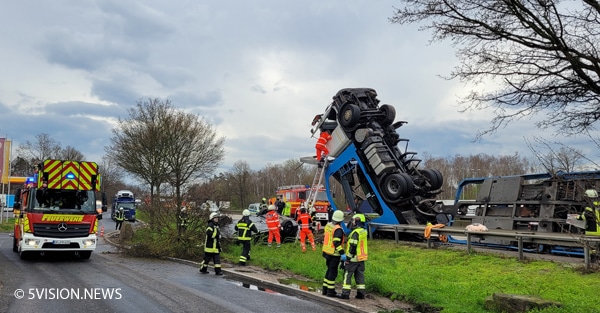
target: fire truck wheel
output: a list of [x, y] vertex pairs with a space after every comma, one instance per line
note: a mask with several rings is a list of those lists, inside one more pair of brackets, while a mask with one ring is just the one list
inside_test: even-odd
[[13, 252], [18, 252], [18, 248], [17, 239], [13, 237]]
[[402, 200], [402, 197], [412, 193], [413, 189], [413, 183], [411, 178], [408, 174], [402, 173], [395, 173], [386, 176], [382, 181], [381, 187], [382, 193], [387, 200], [392, 203], [397, 203]]
[[390, 105], [386, 104], [380, 106], [379, 110], [384, 114], [384, 117], [381, 123], [384, 126], [391, 125], [394, 121], [396, 116], [396, 112], [394, 107]]
[[361, 113], [360, 108], [356, 105], [352, 103], [347, 103], [342, 106], [338, 115], [338, 119], [341, 125], [348, 130], [353, 130], [354, 126], [358, 123]]

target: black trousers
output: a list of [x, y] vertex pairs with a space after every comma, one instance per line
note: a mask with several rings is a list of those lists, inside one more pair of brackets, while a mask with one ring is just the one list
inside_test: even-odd
[[335, 282], [338, 275], [338, 268], [340, 261], [340, 256], [335, 256], [324, 253], [323, 254], [324, 259], [325, 257], [327, 269], [325, 275], [323, 283], [323, 287], [328, 289], [331, 292], [335, 292]]

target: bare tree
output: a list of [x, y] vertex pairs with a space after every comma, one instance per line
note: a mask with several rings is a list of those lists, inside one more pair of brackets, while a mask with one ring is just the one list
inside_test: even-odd
[[594, 163], [583, 155], [582, 151], [558, 142], [553, 143], [538, 137], [534, 137], [535, 144], [528, 140], [526, 142], [529, 148], [536, 157], [541, 166], [549, 173], [554, 174], [559, 171], [568, 172], [572, 172], [580, 169], [584, 160]]
[[200, 178], [206, 178], [210, 177], [224, 158], [224, 138], [218, 136], [216, 132], [211, 125], [196, 115], [186, 113], [179, 111], [172, 113], [164, 118], [163, 123], [168, 125], [163, 135], [165, 140], [164, 147], [166, 164], [169, 170], [169, 180], [170, 184], [175, 190], [175, 194], [177, 206], [180, 207], [181, 203], [182, 188], [186, 183], [195, 182]]
[[72, 146], [68, 146], [59, 150], [57, 153], [56, 157], [59, 159], [64, 160], [83, 161], [85, 160], [85, 156], [79, 151], [73, 147]]
[[234, 163], [233, 167], [230, 171], [226, 177], [228, 182], [229, 189], [233, 197], [237, 198], [237, 202], [244, 208], [250, 203], [250, 196], [252, 188], [252, 180], [253, 172], [249, 165], [246, 161], [238, 161]]
[[[194, 114], [187, 114], [173, 107], [169, 100], [154, 99], [139, 100], [135, 107], [129, 110], [129, 119], [119, 120], [118, 125], [113, 131], [114, 136], [111, 140], [112, 145], [106, 148], [109, 160], [127, 172], [144, 180], [150, 187], [150, 195], [153, 207], [160, 211], [161, 205], [156, 204], [154, 194], [161, 196], [161, 185], [165, 184], [165, 188], [171, 191], [172, 198], [169, 202], [169, 206], [180, 207], [182, 200], [182, 187], [187, 183], [193, 183], [195, 179], [210, 176], [222, 160], [224, 155], [223, 143], [225, 139], [218, 137], [213, 127]], [[155, 214], [162, 215], [161, 211]]]
[[516, 119], [543, 112], [546, 117], [536, 125], [542, 128], [557, 127], [562, 133], [575, 134], [591, 129], [600, 118], [600, 61], [598, 53], [600, 46], [600, 4], [596, 1], [585, 0], [568, 2], [551, 0], [499, 1], [475, 0], [399, 0], [404, 6], [396, 11], [390, 21], [397, 24], [424, 23], [421, 30], [432, 30], [432, 41], [451, 40], [458, 49], [456, 54], [461, 63], [450, 74], [447, 78], [476, 83], [492, 80], [499, 85], [496, 91], [473, 91], [461, 101], [464, 109], [494, 108], [495, 116], [492, 121], [490, 128], [477, 134], [479, 138]]
[[169, 100], [163, 101], [156, 98], [143, 101], [139, 99], [134, 108], [129, 109], [129, 119], [119, 119], [117, 127], [113, 129], [113, 136], [111, 140], [111, 145], [105, 148], [108, 159], [128, 173], [140, 178], [150, 186], [150, 200], [154, 203], [154, 193], [160, 195], [160, 186], [167, 181], [170, 171], [167, 166], [166, 155], [166, 141], [164, 136], [169, 125], [164, 124], [165, 117], [171, 114], [174, 110]]
[[35, 142], [25, 141], [25, 143], [18, 146], [17, 151], [17, 155], [27, 160], [30, 164], [31, 168], [37, 163], [47, 159], [57, 158], [61, 149], [60, 143], [53, 139], [49, 134], [45, 133], [41, 133], [35, 136], [36, 140]]

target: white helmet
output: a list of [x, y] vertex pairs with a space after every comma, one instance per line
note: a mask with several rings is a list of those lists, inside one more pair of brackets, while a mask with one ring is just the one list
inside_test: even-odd
[[123, 211], [124, 209], [125, 208], [121, 207], [120, 206], [119, 211]]
[[211, 220], [217, 217], [219, 217], [219, 214], [215, 212], [214, 212], [210, 214], [209, 219]]
[[598, 192], [596, 190], [592, 189], [589, 189], [585, 191], [585, 195], [590, 198], [598, 198]]
[[269, 205], [268, 208], [269, 211], [275, 210], [276, 209], [274, 205]]
[[344, 219], [344, 214], [341, 210], [337, 210], [333, 213], [332, 220], [338, 222], [342, 222]]
[[242, 216], [250, 216], [250, 211], [248, 209], [244, 209], [246, 210], [243, 210], [242, 214], [244, 215]]

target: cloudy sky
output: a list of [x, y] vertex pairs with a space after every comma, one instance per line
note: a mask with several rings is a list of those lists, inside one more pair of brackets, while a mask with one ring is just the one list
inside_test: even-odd
[[[310, 123], [315, 115], [323, 112], [337, 90], [350, 87], [369, 87], [377, 90], [381, 103], [393, 104], [397, 110], [396, 119], [409, 122], [399, 130], [402, 138], [410, 138], [410, 150], [438, 157], [484, 153], [495, 155], [530, 154], [524, 139], [536, 136], [548, 138], [549, 133], [535, 130], [530, 120], [522, 120], [479, 142], [472, 142], [477, 130], [487, 128], [492, 112], [458, 113], [457, 98], [467, 90], [459, 82], [447, 81], [438, 76], [447, 74], [457, 62], [449, 43], [429, 43], [430, 34], [417, 31], [417, 27], [392, 24], [387, 20], [393, 15], [395, 0], [227, 1], [199, 1], [195, 0], [149, 1], [90, 0], [76, 1], [49, 1], [9, 1], [3, 3], [0, 18], [3, 26], [0, 31], [0, 137], [7, 136], [17, 146], [41, 133], [48, 133], [64, 147], [70, 144], [92, 161], [100, 161], [110, 140], [117, 118], [127, 118], [127, 110], [140, 99], [155, 98], [170, 99], [176, 107], [203, 116], [225, 139], [226, 157], [222, 169], [227, 171], [235, 161], [244, 160], [255, 170], [290, 159], [314, 154], [315, 139], [310, 137]], [[592, 155], [593, 148], [584, 140], [567, 139], [569, 143]]]

